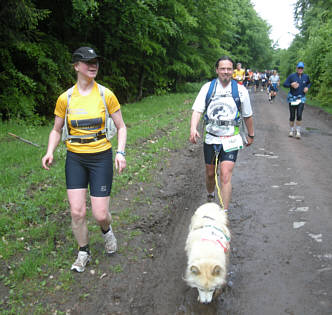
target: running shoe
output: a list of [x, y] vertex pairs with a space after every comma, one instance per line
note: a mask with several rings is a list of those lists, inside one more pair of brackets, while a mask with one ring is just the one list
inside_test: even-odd
[[83, 272], [84, 271], [86, 266], [91, 260], [91, 255], [84, 251], [79, 251], [78, 254], [78, 256], [75, 262], [72, 264], [71, 269], [72, 270], [79, 272]]
[[294, 131], [292, 129], [289, 133], [289, 137], [293, 137], [294, 135]]
[[213, 194], [208, 194], [207, 197], [207, 202], [214, 202], [215, 198], [215, 195]]
[[301, 138], [301, 133], [298, 131], [296, 131], [296, 138], [299, 139]]
[[105, 250], [107, 254], [111, 254], [116, 252], [117, 250], [117, 241], [112, 231], [111, 230], [105, 234], [103, 234], [104, 239], [105, 243]]

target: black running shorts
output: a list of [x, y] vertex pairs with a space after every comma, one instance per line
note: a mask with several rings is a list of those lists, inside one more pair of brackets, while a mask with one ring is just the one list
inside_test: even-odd
[[111, 191], [113, 175], [113, 168], [112, 149], [111, 149], [98, 153], [74, 153], [70, 151], [67, 151], [67, 155], [65, 168], [67, 189], [77, 189], [88, 188], [88, 184], [90, 187], [90, 195], [96, 197], [102, 197], [109, 196]]
[[304, 103], [300, 103], [299, 105], [292, 105], [289, 103], [290, 118], [288, 119], [292, 122], [296, 121], [295, 120], [295, 115], [296, 113], [296, 117], [297, 121], [302, 121], [302, 115], [304, 108]]
[[[213, 144], [206, 144], [204, 141], [204, 154], [205, 164], [215, 164], [216, 158], [215, 149]], [[223, 161], [231, 161], [235, 163], [237, 158], [238, 152], [238, 150], [233, 151], [229, 152], [225, 152], [221, 146], [221, 150], [218, 156], [218, 163], [222, 162]]]

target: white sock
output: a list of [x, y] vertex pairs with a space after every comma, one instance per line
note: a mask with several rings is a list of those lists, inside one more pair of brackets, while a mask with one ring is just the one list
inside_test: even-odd
[[301, 130], [301, 127], [300, 126], [296, 126], [297, 133], [298, 132], [302, 131]]

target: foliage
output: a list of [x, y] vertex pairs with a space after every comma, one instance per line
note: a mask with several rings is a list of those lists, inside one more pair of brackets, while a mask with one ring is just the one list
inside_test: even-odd
[[231, 50], [236, 61], [242, 63], [247, 68], [256, 69], [260, 71], [271, 68], [272, 54], [272, 44], [269, 38], [270, 26], [265, 21], [260, 18], [249, 0], [236, 0], [232, 2], [232, 13], [233, 11], [232, 20], [233, 26], [232, 30], [233, 32], [232, 37], [229, 42], [232, 46]]
[[81, 46], [92, 46], [103, 57], [98, 80], [111, 88], [122, 102], [130, 102], [152, 94], [164, 94], [175, 90], [184, 83], [204, 80], [215, 76], [214, 62], [223, 54], [228, 54], [238, 61], [242, 61], [245, 66], [265, 68], [271, 58], [271, 43], [268, 37], [269, 27], [266, 22], [259, 18], [249, 0], [208, 0], [204, 1], [188, 0], [59, 0], [55, 1], [43, 0], [14, 0], [6, 3], [0, 13], [0, 20], [3, 26], [0, 32], [1, 38], [0, 85], [0, 114], [3, 119], [22, 117], [31, 121], [36, 121], [36, 115], [48, 117], [52, 116], [57, 96], [74, 82], [74, 74], [69, 65], [71, 52]]

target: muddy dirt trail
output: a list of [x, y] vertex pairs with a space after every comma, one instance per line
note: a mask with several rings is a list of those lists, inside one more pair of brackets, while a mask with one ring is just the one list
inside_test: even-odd
[[75, 275], [78, 285], [84, 292], [88, 290], [90, 294], [86, 299], [73, 301], [65, 306], [68, 314], [242, 314], [250, 315], [299, 314], [332, 314], [332, 118], [318, 109], [306, 106], [303, 115], [303, 136], [301, 140], [288, 137], [288, 107], [285, 94], [281, 91], [272, 105], [268, 102], [266, 92], [251, 93], [255, 123], [255, 144], [240, 152], [233, 176], [233, 196], [229, 214], [232, 236], [228, 284], [221, 296], [208, 305], [202, 305], [197, 302], [197, 291], [187, 287], [182, 279], [186, 264], [184, 248], [190, 219], [196, 208], [204, 202], [206, 198], [202, 149], [202, 144], [188, 146], [176, 152], [158, 169], [153, 183], [140, 186], [122, 193], [114, 201], [119, 208], [138, 196], [143, 200], [137, 204], [136, 213], [140, 218], [130, 229], [143, 233], [125, 244], [122, 237], [118, 235], [119, 245], [132, 249], [132, 255], [118, 253], [111, 258], [112, 265], [120, 265], [123, 271], [103, 278], [96, 282], [92, 281], [89, 275]]

